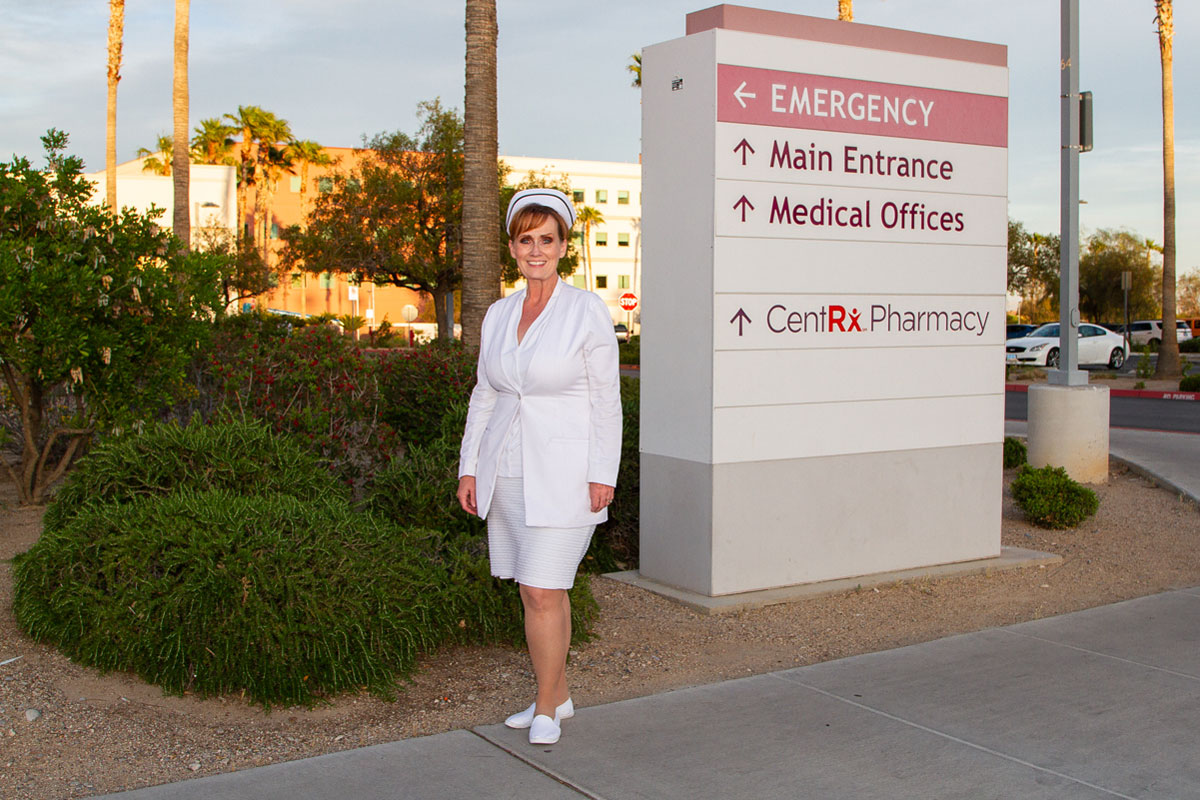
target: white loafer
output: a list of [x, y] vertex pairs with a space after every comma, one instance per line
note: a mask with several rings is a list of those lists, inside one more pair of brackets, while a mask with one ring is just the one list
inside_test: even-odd
[[536, 715], [531, 722], [529, 737], [529, 743], [536, 745], [543, 745], [554, 744], [559, 740], [561, 733], [561, 727], [557, 718], [553, 719], [545, 715]]
[[[532, 704], [525, 710], [509, 716], [504, 723], [508, 727], [516, 729], [525, 729], [531, 727], [535, 714], [536, 704]], [[574, 716], [574, 710], [572, 701], [569, 697], [565, 702], [556, 708], [556, 717], [560, 721]]]

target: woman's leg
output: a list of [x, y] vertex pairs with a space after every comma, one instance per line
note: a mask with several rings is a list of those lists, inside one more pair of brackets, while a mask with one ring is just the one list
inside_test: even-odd
[[565, 668], [571, 632], [570, 607], [566, 590], [537, 588], [521, 585], [520, 592], [524, 608], [526, 637], [537, 683], [536, 707], [535, 714], [553, 717], [557, 706], [565, 702], [569, 695], [566, 682]]

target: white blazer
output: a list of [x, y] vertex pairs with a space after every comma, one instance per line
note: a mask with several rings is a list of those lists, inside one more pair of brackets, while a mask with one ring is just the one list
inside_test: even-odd
[[[622, 428], [617, 341], [606, 305], [596, 294], [570, 286], [560, 279], [548, 303], [518, 346], [516, 337], [526, 291], [521, 290], [492, 304], [483, 320], [476, 386], [472, 393], [460, 454], [459, 476], [475, 475], [478, 516], [487, 518], [500, 460], [510, 426], [519, 414], [526, 525], [542, 527], [581, 527], [606, 521], [608, 509], [593, 513], [590, 508], [589, 482], [615, 486], [620, 463]], [[502, 359], [502, 353], [517, 348], [517, 358]], [[514, 370], [511, 365], [518, 362], [522, 368]]]

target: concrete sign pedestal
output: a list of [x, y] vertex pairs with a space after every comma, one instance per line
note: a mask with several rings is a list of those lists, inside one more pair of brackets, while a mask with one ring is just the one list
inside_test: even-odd
[[688, 36], [643, 50], [643, 307], [641, 418], [641, 574], [652, 580], [715, 596], [1000, 555], [1007, 215], [1007, 51], [1001, 46], [721, 5], [688, 17]]

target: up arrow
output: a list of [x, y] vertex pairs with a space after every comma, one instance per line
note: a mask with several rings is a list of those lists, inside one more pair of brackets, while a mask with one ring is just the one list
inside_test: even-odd
[[746, 81], [742, 81], [739, 87], [733, 92], [734, 96], [743, 108], [747, 107], [744, 98], [756, 98], [756, 93], [753, 93], [744, 91], [746, 87]]
[[744, 137], [733, 149], [735, 153], [741, 150], [742, 166], [746, 166], [747, 153], [752, 154], [756, 152]]
[[744, 224], [746, 220], [746, 213], [747, 209], [754, 210], [754, 207], [750, 201], [743, 195], [738, 201], [733, 204], [733, 208], [737, 211], [740, 207], [741, 213], [741, 220]]
[[743, 309], [739, 308], [735, 315], [731, 318], [730, 323], [737, 322], [739, 328], [738, 333], [739, 338], [743, 335], [743, 325], [753, 322]]

